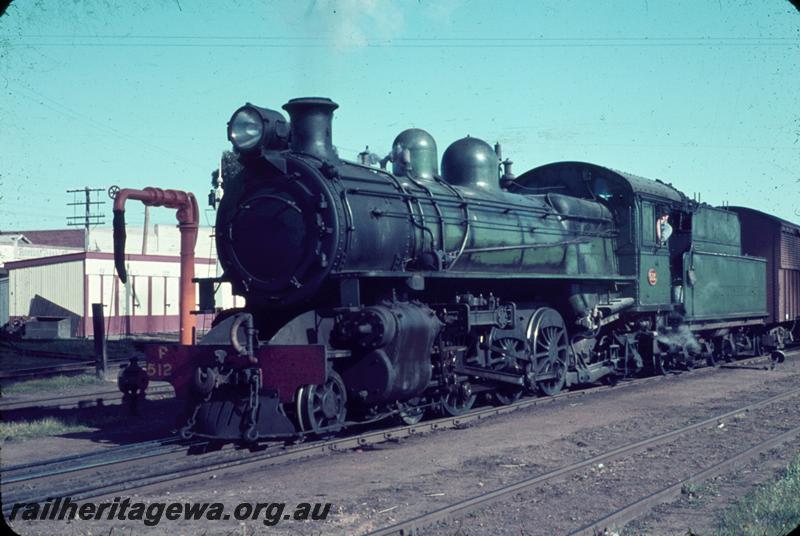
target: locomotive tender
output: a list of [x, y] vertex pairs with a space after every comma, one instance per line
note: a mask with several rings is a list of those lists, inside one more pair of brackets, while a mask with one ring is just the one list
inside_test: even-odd
[[[226, 178], [216, 221], [217, 252], [224, 274], [220, 279], [200, 280], [200, 310], [213, 312], [213, 286], [225, 280], [246, 300], [246, 308], [220, 311], [211, 330], [196, 346], [153, 346], [147, 349], [149, 379], [170, 381], [188, 406], [180, 435], [252, 440], [337, 432], [348, 425], [394, 417], [413, 424], [428, 410], [455, 416], [469, 410], [479, 396], [507, 405], [526, 393], [551, 395], [568, 386], [694, 365], [780, 347], [788, 332], [776, 324], [767, 324], [766, 260], [742, 254], [740, 224], [736, 213], [699, 203], [666, 184], [582, 162], [559, 162], [535, 168], [515, 178], [498, 147], [468, 136], [448, 146], [439, 165], [435, 140], [425, 131], [411, 128], [398, 135], [381, 167], [340, 159], [332, 142], [332, 117], [337, 104], [326, 98], [299, 98], [284, 105], [289, 121], [279, 112], [247, 104], [233, 113], [227, 132], [238, 157], [237, 173]], [[665, 241], [659, 227], [662, 215], [668, 215], [674, 233]]]

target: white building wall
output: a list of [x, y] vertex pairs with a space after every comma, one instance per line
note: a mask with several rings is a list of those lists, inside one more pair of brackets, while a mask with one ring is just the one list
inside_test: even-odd
[[[177, 225], [157, 224], [151, 227], [148, 238], [146, 255], [162, 255], [177, 256], [180, 252], [180, 232]], [[89, 251], [95, 251], [113, 253], [113, 229], [109, 227], [98, 227], [91, 229], [89, 237]], [[211, 258], [216, 258], [215, 241], [213, 235], [214, 227], [202, 226], [198, 230], [198, 236], [195, 251], [196, 257]], [[126, 254], [142, 254], [142, 249], [143, 228], [128, 224], [126, 228]]]
[[[106, 316], [129, 316], [141, 316], [149, 314], [155, 316], [170, 316], [179, 314], [180, 265], [177, 259], [168, 261], [152, 260], [129, 260], [126, 265], [129, 277], [126, 284], [121, 284], [116, 276], [113, 259], [91, 259], [86, 259], [86, 271], [89, 292], [88, 303], [103, 303]], [[244, 298], [232, 296], [230, 283], [220, 284], [216, 294], [216, 305], [223, 308], [240, 307], [244, 305]], [[216, 265], [198, 261], [195, 265], [195, 277], [216, 277]], [[193, 309], [197, 308], [196, 304], [199, 299], [199, 290], [195, 285], [195, 295], [196, 301]], [[86, 314], [91, 317], [91, 309]]]
[[[107, 325], [107, 329], [131, 332], [137, 326], [143, 325], [144, 316], [168, 318], [178, 316], [179, 311], [180, 233], [176, 225], [153, 225], [148, 238], [148, 256], [167, 256], [171, 259], [132, 259], [128, 260], [129, 282], [123, 286], [117, 278], [112, 259], [88, 258], [64, 263], [10, 269], [6, 296], [9, 301], [4, 313], [10, 317], [31, 315], [31, 302], [36, 295], [82, 318], [82, 324], [77, 328], [79, 333], [91, 328], [91, 303], [103, 303], [106, 317], [115, 317], [120, 326]], [[0, 266], [8, 262], [84, 252], [83, 248], [74, 248], [34, 245], [18, 241], [0, 242]], [[96, 252], [113, 254], [113, 229], [104, 227], [91, 229], [89, 240], [89, 258]], [[200, 227], [195, 253], [198, 258], [216, 259], [216, 250], [212, 227]], [[217, 285], [216, 306], [225, 309], [245, 306], [244, 298], [233, 296], [229, 283]], [[141, 255], [142, 229], [128, 225], [126, 253], [132, 256]], [[215, 262], [197, 262], [194, 275], [199, 278], [213, 278], [222, 275], [221, 267]], [[198, 327], [201, 332], [210, 327], [210, 316], [198, 318]], [[135, 318], [133, 323], [123, 317]], [[196, 298], [200, 297], [196, 286]]]
[[84, 313], [83, 295], [84, 291], [83, 260], [79, 260], [55, 264], [25, 267], [9, 270], [9, 316], [26, 316], [30, 314], [31, 301], [38, 295], [46, 300], [66, 309], [81, 317]]
[[8, 277], [4, 277], [0, 279], [0, 326], [1, 326], [7, 323], [9, 319], [9, 293], [8, 295], [9, 288]]

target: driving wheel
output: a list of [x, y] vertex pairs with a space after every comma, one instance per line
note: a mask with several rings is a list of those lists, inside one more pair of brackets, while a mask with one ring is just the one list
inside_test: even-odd
[[528, 324], [527, 335], [531, 349], [531, 364], [537, 386], [542, 393], [549, 396], [557, 394], [565, 384], [568, 365], [569, 349], [568, 337], [563, 319], [557, 311], [551, 308], [544, 307], [535, 311]]

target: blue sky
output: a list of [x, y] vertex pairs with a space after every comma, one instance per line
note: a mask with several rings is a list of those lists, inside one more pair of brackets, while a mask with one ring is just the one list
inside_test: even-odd
[[[517, 172], [555, 160], [585, 160], [672, 183], [690, 196], [699, 191], [706, 202], [747, 205], [800, 223], [800, 13], [787, 1], [480, 1], [472, 0], [209, 2], [182, 0], [113, 2], [105, 1], [15, 0], [0, 21], [0, 182], [0, 229], [59, 228], [70, 214], [68, 188], [158, 186], [192, 190], [203, 200], [210, 187], [210, 173], [227, 144], [225, 126], [232, 112], [246, 101], [277, 109], [291, 97], [327, 95], [339, 103], [332, 135], [342, 157], [353, 158], [365, 145], [384, 155], [396, 134], [411, 125], [429, 130], [438, 142], [440, 155], [449, 143], [467, 134], [502, 143]], [[153, 211], [155, 222], [174, 222], [170, 211]], [[141, 207], [130, 207], [129, 222], [141, 221]]]

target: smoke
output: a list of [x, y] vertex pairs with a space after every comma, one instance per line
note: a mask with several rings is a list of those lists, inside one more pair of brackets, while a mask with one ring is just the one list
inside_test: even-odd
[[322, 39], [333, 48], [340, 49], [365, 47], [372, 42], [387, 42], [401, 33], [404, 28], [404, 15], [398, 3], [375, 0], [312, 0], [305, 11], [304, 16], [307, 27], [314, 36]]
[[684, 347], [693, 353], [699, 353], [702, 348], [692, 332], [687, 325], [681, 325], [672, 328], [656, 337], [657, 342], [666, 346], [672, 351], [679, 351]]
[[381, 2], [377, 0], [310, 0], [303, 4], [298, 3], [283, 12], [284, 20], [296, 45], [288, 51], [298, 68], [292, 70], [293, 92], [305, 94], [329, 94], [339, 88], [343, 73], [352, 68], [351, 62], [364, 60], [356, 53], [371, 45], [387, 43], [404, 31], [405, 21], [399, 2]]

